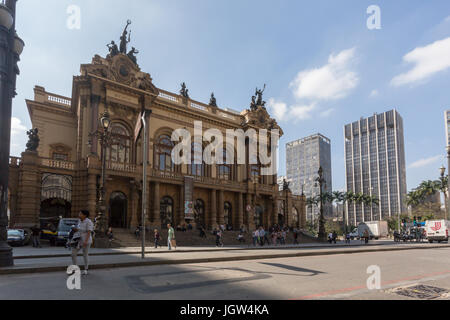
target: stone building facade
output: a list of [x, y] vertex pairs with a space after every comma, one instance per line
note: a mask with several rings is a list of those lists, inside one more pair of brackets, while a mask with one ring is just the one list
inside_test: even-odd
[[[204, 130], [211, 128], [219, 129], [225, 135], [226, 129], [261, 129], [280, 128], [261, 104], [239, 113], [219, 108], [214, 103], [206, 104], [192, 100], [188, 95], [175, 94], [155, 87], [149, 74], [141, 71], [137, 64], [125, 54], [118, 53], [104, 58], [96, 55], [90, 64], [81, 65], [81, 74], [73, 78], [72, 97], [65, 97], [47, 92], [43, 87], [35, 86], [34, 99], [26, 101], [33, 128], [38, 128], [40, 143], [36, 151], [25, 151], [20, 158], [10, 158], [10, 178], [9, 203], [11, 215], [10, 224], [15, 227], [29, 227], [40, 222], [40, 218], [61, 217], [74, 217], [84, 208], [95, 214], [98, 200], [102, 163], [102, 147], [98, 135], [92, 134], [100, 130], [100, 118], [105, 111], [109, 112], [112, 122], [109, 130], [116, 141], [106, 147], [106, 213], [109, 225], [115, 228], [135, 228], [141, 221], [142, 166], [143, 138], [135, 139], [135, 129], [142, 110], [151, 110], [148, 139], [149, 143], [147, 186], [148, 211], [148, 225], [164, 228], [167, 222], [177, 225], [185, 223], [186, 206], [193, 208], [194, 218], [193, 223], [210, 229], [222, 224], [231, 226], [236, 229], [243, 225], [252, 228], [258, 225], [268, 226], [277, 223], [300, 228], [305, 227], [305, 198], [291, 195], [290, 190], [278, 191], [277, 176], [262, 176], [260, 165], [240, 165], [236, 164], [208, 165], [204, 164], [174, 165], [170, 156], [174, 143], [170, 138], [175, 129], [184, 128], [194, 134], [194, 121], [202, 121]], [[187, 193], [187, 183], [191, 190]]]

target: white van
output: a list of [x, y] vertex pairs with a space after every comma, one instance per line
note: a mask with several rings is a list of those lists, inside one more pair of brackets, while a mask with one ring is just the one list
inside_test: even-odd
[[435, 241], [440, 242], [438, 243], [444, 242], [449, 240], [449, 235], [450, 221], [442, 220], [428, 220], [430, 221], [426, 221], [425, 228], [427, 238], [430, 243], [432, 243]]

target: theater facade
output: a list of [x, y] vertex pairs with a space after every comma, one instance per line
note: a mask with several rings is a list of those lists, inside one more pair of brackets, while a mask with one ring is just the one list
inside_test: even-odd
[[[225, 135], [227, 129], [281, 129], [268, 113], [262, 101], [253, 98], [251, 107], [241, 112], [220, 108], [214, 96], [208, 104], [192, 100], [184, 83], [179, 93], [168, 92], [155, 86], [150, 75], [140, 70], [134, 56], [112, 50], [106, 58], [96, 55], [90, 64], [83, 64], [79, 75], [73, 77], [72, 95], [68, 97], [47, 92], [43, 86], [34, 87], [34, 99], [26, 101], [34, 132], [30, 134], [30, 142], [20, 158], [10, 157], [9, 205], [11, 226], [26, 228], [38, 224], [41, 218], [64, 217], [75, 217], [82, 208], [96, 213], [100, 191], [102, 167], [102, 147], [99, 133], [101, 129], [100, 119], [106, 110], [112, 120], [108, 131], [113, 138], [106, 146], [105, 159], [105, 199], [107, 224], [114, 228], [134, 228], [141, 223], [142, 168], [143, 137], [136, 138], [136, 127], [142, 110], [150, 110], [148, 139], [149, 143], [147, 184], [148, 212], [147, 225], [162, 228], [169, 222], [176, 225], [189, 221], [197, 226], [202, 225], [210, 229], [222, 224], [231, 226], [236, 230], [245, 224], [249, 229], [261, 225], [266, 227], [275, 224], [301, 228], [306, 224], [304, 197], [292, 195], [288, 187], [280, 192], [276, 175], [266, 176], [261, 174], [261, 165], [223, 164], [218, 165], [192, 164], [174, 165], [170, 153], [176, 144], [170, 139], [173, 131], [182, 127], [194, 134], [194, 121], [201, 121], [204, 129], [217, 128]], [[206, 147], [193, 145], [192, 149]], [[224, 153], [237, 151], [224, 149]]]

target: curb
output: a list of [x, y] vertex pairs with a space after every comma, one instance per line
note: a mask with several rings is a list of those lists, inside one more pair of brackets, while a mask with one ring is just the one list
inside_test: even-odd
[[[145, 266], [172, 265], [203, 263], [228, 262], [233, 261], [245, 261], [254, 260], [273, 259], [297, 257], [306, 257], [317, 256], [334, 255], [353, 254], [375, 252], [403, 251], [412, 250], [436, 249], [443, 248], [450, 248], [450, 245], [439, 246], [418, 247], [405, 247], [370, 249], [333, 251], [323, 251], [303, 252], [280, 254], [272, 254], [252, 256], [232, 257], [202, 258], [198, 258], [175, 260], [141, 261], [117, 263], [97, 264], [90, 266], [90, 270], [94, 270], [120, 268], [125, 268]], [[56, 266], [52, 267], [22, 267], [16, 268], [12, 267], [4, 269], [0, 269], [0, 275], [29, 274], [40, 273], [63, 272], [67, 272], [67, 266]]]
[[[186, 250], [180, 249], [176, 251], [146, 251], [145, 254], [159, 253], [157, 254], [180, 253], [210, 252], [240, 251], [247, 250], [271, 250], [276, 249], [281, 250], [304, 249], [311, 249], [334, 248], [347, 248], [370, 247], [389, 245], [387, 244], [377, 244], [359, 245], [358, 244], [345, 246], [343, 245], [335, 246], [337, 245], [313, 246], [299, 246], [277, 247], [252, 247], [254, 246], [237, 248], [233, 247], [227, 248], [226, 247], [222, 248], [200, 249], [199, 250], [187, 249]], [[60, 258], [71, 257], [70, 253], [66, 254], [54, 254], [40, 255], [18, 256], [12, 257], [17, 260], [32, 259]], [[137, 254], [141, 254], [141, 250], [134, 251], [109, 252], [95, 253], [90, 253], [89, 256], [111, 256], [122, 255]], [[79, 256], [83, 256], [80, 253]]]

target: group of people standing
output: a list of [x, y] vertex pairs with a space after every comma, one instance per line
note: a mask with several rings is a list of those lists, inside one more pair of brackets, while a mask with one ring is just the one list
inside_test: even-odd
[[[270, 245], [287, 245], [287, 236], [289, 232], [289, 228], [282, 228], [276, 224], [267, 231], [261, 226], [252, 233], [253, 246], [258, 246], [256, 245], [264, 246], [265, 244]], [[298, 244], [298, 231], [293, 229], [293, 234], [294, 240], [293, 244]]]

